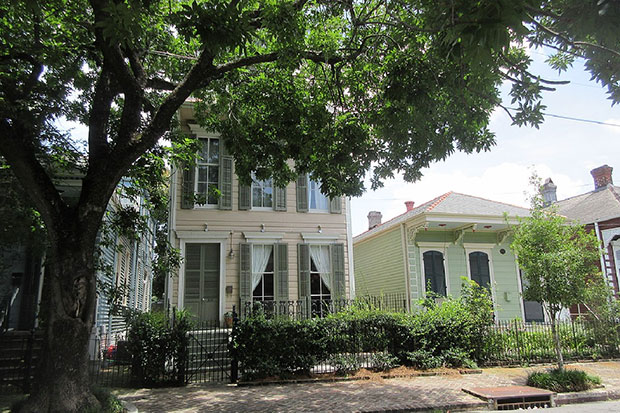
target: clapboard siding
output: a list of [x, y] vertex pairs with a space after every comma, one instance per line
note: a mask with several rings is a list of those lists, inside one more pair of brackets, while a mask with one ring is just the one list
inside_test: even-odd
[[398, 228], [359, 243], [354, 246], [354, 264], [357, 295], [377, 295], [389, 293], [401, 293], [406, 291], [405, 271], [401, 232]]

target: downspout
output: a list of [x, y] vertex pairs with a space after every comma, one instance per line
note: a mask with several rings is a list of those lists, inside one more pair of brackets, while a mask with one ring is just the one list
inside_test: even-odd
[[[177, 169], [171, 164], [171, 171], [169, 193], [169, 201], [168, 228], [168, 241], [170, 245], [176, 246], [173, 233], [175, 229], [176, 221], [176, 191]], [[169, 297], [172, 287], [172, 276], [169, 272], [164, 283], [164, 312], [168, 313], [169, 310], [171, 297]]]
[[347, 238], [348, 266], [349, 278], [349, 289], [350, 299], [354, 299], [356, 294], [355, 285], [354, 265], [353, 254], [353, 244], [352, 237], [351, 218], [350, 197], [345, 197], [346, 216]]
[[41, 260], [39, 279], [36, 304], [36, 310], [34, 324], [34, 328], [37, 329], [39, 324], [40, 310], [41, 301], [43, 288], [45, 268], [45, 262], [46, 254], [44, 250]]
[[405, 223], [401, 223], [401, 242], [403, 255], [404, 267], [405, 280], [406, 294], [406, 306], [407, 312], [411, 312], [411, 286], [409, 263], [406, 232]]
[[604, 250], [605, 246], [603, 244], [602, 234], [600, 233], [600, 229], [597, 221], [595, 221], [594, 224], [595, 228], [595, 232], [600, 245], [603, 249], [603, 252], [599, 255], [600, 260], [601, 270], [606, 284], [609, 284], [604, 258]]

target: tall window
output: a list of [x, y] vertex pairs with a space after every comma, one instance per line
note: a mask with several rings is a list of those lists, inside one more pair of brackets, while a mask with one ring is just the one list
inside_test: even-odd
[[218, 198], [213, 190], [219, 189], [219, 159], [220, 155], [218, 138], [200, 138], [201, 148], [198, 156], [197, 163], [196, 186], [195, 191], [200, 199], [200, 203], [206, 205], [218, 205]]
[[329, 211], [329, 201], [327, 197], [321, 192], [321, 186], [320, 182], [314, 180], [309, 176], [308, 180], [309, 180], [307, 187], [308, 187], [308, 209], [316, 211]]
[[438, 251], [426, 251], [423, 255], [424, 270], [425, 278], [425, 287], [427, 292], [431, 291], [439, 295], [445, 296], [447, 292], [446, 289], [446, 285], [443, 254]]
[[266, 208], [273, 209], [273, 183], [271, 178], [269, 179], [260, 181], [255, 179], [253, 175], [252, 190], [252, 208]]
[[490, 289], [491, 285], [489, 265], [489, 259], [487, 254], [483, 252], [473, 252], [469, 254], [470, 273], [471, 279], [479, 285], [484, 287]]
[[329, 246], [325, 245], [311, 245], [310, 248], [311, 263], [310, 274], [310, 294], [312, 300], [331, 300], [331, 295], [332, 284], [331, 279], [331, 263]]
[[273, 301], [275, 297], [274, 286], [274, 260], [273, 245], [252, 245], [252, 284], [253, 290], [252, 297], [253, 301]]

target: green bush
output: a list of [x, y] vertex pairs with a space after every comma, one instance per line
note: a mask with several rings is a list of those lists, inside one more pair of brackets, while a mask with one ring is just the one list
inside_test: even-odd
[[140, 313], [133, 316], [129, 321], [128, 350], [131, 355], [131, 372], [133, 384], [141, 386], [155, 386], [172, 383], [183, 384], [185, 373], [185, 367], [188, 355], [188, 338], [187, 333], [191, 326], [189, 314], [183, 311], [176, 312], [175, 322], [171, 323], [166, 314], [159, 312]]
[[230, 352], [240, 363], [244, 380], [274, 376], [285, 376], [297, 373], [308, 373], [317, 364], [328, 363], [341, 373], [348, 373], [360, 367], [359, 358], [352, 356], [362, 354], [378, 369], [386, 369], [400, 364], [413, 365], [420, 368], [432, 368], [446, 365], [455, 367], [470, 366], [483, 352], [493, 319], [493, 308], [488, 291], [468, 281], [464, 284], [460, 298], [446, 298], [440, 305], [430, 298], [422, 302], [419, 310], [410, 314], [392, 313], [360, 305], [351, 307], [341, 312], [322, 319], [312, 319], [294, 320], [286, 318], [268, 319], [260, 310], [235, 325], [230, 344]]
[[561, 370], [557, 369], [554, 369], [542, 372], [533, 372], [528, 375], [527, 384], [529, 386], [546, 389], [556, 392], [572, 392], [588, 390], [601, 383], [600, 378], [595, 376], [589, 376], [586, 372], [579, 370], [567, 369]]

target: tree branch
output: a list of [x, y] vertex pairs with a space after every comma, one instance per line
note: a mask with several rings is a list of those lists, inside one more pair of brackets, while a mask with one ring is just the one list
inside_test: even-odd
[[51, 237], [56, 238], [58, 231], [62, 230], [63, 218], [67, 208], [47, 173], [35, 156], [35, 149], [31, 143], [38, 138], [28, 127], [16, 119], [1, 119], [0, 124], [0, 152], [6, 159], [11, 167], [12, 172], [16, 176], [38, 210], [41, 214]]

